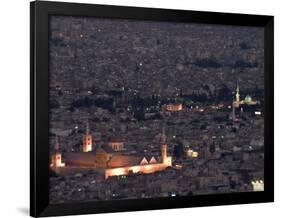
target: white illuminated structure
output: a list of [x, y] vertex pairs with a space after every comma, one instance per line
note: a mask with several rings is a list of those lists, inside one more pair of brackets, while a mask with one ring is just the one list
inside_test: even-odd
[[60, 148], [59, 142], [58, 141], [58, 137], [56, 136], [55, 152], [55, 153], [51, 155], [51, 162], [50, 166], [53, 167], [57, 168], [58, 167], [64, 167], [65, 165], [66, 164], [62, 162], [62, 154]]
[[253, 181], [251, 182], [253, 189], [253, 191], [264, 191], [264, 184], [263, 180], [255, 180], [257, 181]]

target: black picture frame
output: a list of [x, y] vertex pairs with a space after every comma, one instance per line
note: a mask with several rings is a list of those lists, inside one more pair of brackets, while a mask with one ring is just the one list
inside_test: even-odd
[[[42, 216], [51, 216], [81, 214], [145, 210], [206, 206], [268, 202], [273, 202], [274, 198], [274, 130], [273, 100], [274, 54], [274, 17], [271, 16], [205, 12], [134, 7], [112, 6], [85, 4], [54, 2], [36, 1], [30, 3], [30, 115], [30, 215], [35, 217]], [[264, 27], [264, 52], [265, 104], [265, 126], [264, 131], [265, 141], [264, 160], [265, 168], [264, 175], [265, 184], [264, 191], [260, 192], [236, 193], [190, 196], [183, 197], [143, 199], [112, 201], [90, 202], [70, 204], [61, 204], [49, 205], [49, 134], [48, 111], [48, 59], [49, 15], [94, 16], [94, 17], [134, 19], [160, 21], [192, 22], [193, 23], [216, 24]]]

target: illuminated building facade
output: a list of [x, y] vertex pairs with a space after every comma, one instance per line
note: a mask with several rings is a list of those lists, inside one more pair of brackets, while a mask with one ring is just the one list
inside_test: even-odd
[[124, 140], [115, 138], [116, 139], [111, 139], [111, 141], [107, 144], [115, 151], [120, 151], [125, 150], [124, 145]]
[[183, 109], [183, 104], [181, 103], [176, 103], [174, 104], [168, 104], [164, 105], [164, 107], [165, 111], [169, 112], [173, 112], [182, 111]]
[[[66, 152], [62, 154], [60, 153], [59, 159], [61, 160], [63, 155], [63, 157], [67, 167], [78, 167], [98, 169], [99, 171], [104, 173], [104, 178], [106, 179], [111, 176], [126, 175], [130, 173], [153, 173], [153, 172], [165, 170], [167, 167], [172, 166], [172, 157], [167, 155], [167, 148], [166, 137], [164, 127], [163, 129], [160, 141], [161, 155], [160, 157], [154, 156], [143, 156], [126, 154], [124, 151], [124, 142], [120, 140], [119, 141], [113, 140], [104, 147], [103, 148], [99, 147], [93, 151], [91, 150], [86, 151], [83, 149], [83, 152]], [[61, 162], [57, 162], [52, 159], [51, 167], [57, 167], [61, 166]], [[88, 128], [87, 129], [86, 135], [83, 136], [83, 148], [86, 140], [84, 140], [87, 137], [91, 139]]]
[[[124, 164], [126, 166], [120, 167], [114, 167], [116, 163], [114, 165], [114, 156], [109, 163], [109, 167], [114, 166], [110, 168], [105, 169], [105, 178], [112, 176], [122, 175], [126, 175], [130, 173], [153, 173], [153, 172], [165, 170], [167, 167], [172, 166], [172, 158], [171, 156], [167, 156], [167, 145], [166, 140], [165, 129], [163, 126], [163, 128], [160, 140], [161, 148], [161, 159], [159, 160], [155, 157], [154, 156], [150, 157], [146, 157], [128, 156], [127, 158], [132, 159], [128, 161], [125, 157], [120, 158], [120, 165]], [[123, 163], [127, 161], [129, 162], [127, 163], [129, 164]], [[119, 157], [115, 157], [116, 160]]]
[[186, 153], [187, 155], [187, 157], [196, 158], [200, 155], [199, 154], [198, 152], [193, 150], [194, 149], [188, 149]]
[[256, 180], [258, 181], [254, 181], [250, 182], [252, 183], [253, 191], [264, 191], [264, 184], [263, 180]]

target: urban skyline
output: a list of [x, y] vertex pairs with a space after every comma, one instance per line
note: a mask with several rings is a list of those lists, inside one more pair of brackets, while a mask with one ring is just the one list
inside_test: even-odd
[[50, 202], [55, 203], [140, 198], [168, 197], [207, 194], [258, 191], [263, 190], [264, 171], [263, 154], [264, 144], [263, 127], [264, 63], [263, 28], [164, 22], [57, 16], [52, 16], [50, 22], [50, 113]]

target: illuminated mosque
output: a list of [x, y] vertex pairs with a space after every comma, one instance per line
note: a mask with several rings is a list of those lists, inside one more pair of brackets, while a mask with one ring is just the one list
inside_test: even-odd
[[166, 141], [165, 128], [163, 127], [159, 145], [161, 150], [161, 156], [141, 156], [133, 154], [128, 154], [125, 150], [124, 145], [124, 141], [120, 139], [113, 139], [109, 142], [107, 146], [97, 148], [93, 150], [93, 139], [89, 129], [89, 125], [87, 123], [86, 133], [83, 137], [82, 152], [62, 152], [59, 147], [60, 147], [58, 141], [56, 140], [55, 148], [55, 152], [51, 156], [51, 162], [50, 167], [55, 170], [62, 167], [70, 167], [89, 168], [93, 168], [98, 170], [104, 174], [105, 179], [111, 176], [126, 175], [130, 173], [153, 173], [157, 171], [161, 171], [172, 165], [172, 157], [167, 155], [167, 145]]
[[246, 96], [243, 101], [242, 99], [241, 101], [240, 97], [240, 93], [239, 84], [237, 83], [235, 98], [232, 103], [232, 118], [234, 122], [236, 119], [235, 110], [239, 108], [240, 108], [242, 112], [243, 111], [243, 107], [241, 106], [246, 105], [256, 105], [260, 103], [259, 101], [254, 101], [250, 95], [246, 95]]
[[233, 107], [238, 108], [243, 105], [255, 105], [259, 103], [258, 101], [254, 101], [250, 95], [246, 95], [245, 99], [244, 100], [240, 100], [240, 91], [238, 83], [236, 89], [235, 100], [233, 102]]

